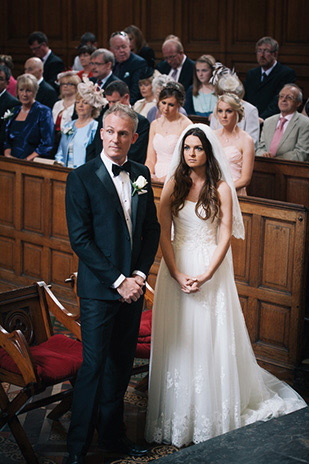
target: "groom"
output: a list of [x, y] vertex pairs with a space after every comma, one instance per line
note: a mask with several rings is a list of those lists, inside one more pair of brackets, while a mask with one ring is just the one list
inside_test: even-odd
[[[92, 439], [94, 428], [97, 427], [100, 446], [106, 450], [142, 457], [147, 451], [129, 441], [125, 434], [123, 419], [123, 398], [129, 382], [136, 347], [143, 301], [143, 291], [147, 275], [152, 264], [157, 250], [160, 232], [148, 168], [138, 163], [127, 160], [127, 154], [131, 144], [135, 142], [138, 136], [136, 132], [138, 121], [136, 114], [126, 105], [116, 104], [105, 113], [101, 137], [103, 141], [103, 150], [101, 155], [70, 173], [67, 179], [66, 200], [67, 223], [72, 248], [79, 257], [78, 280], [78, 294], [80, 298], [81, 324], [83, 348], [83, 361], [74, 388], [71, 424], [68, 435], [68, 456], [64, 462], [68, 464], [78, 464], [83, 463]], [[139, 178], [138, 186], [133, 183]]]

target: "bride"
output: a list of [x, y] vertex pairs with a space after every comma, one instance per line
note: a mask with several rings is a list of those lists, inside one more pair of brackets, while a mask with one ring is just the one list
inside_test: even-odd
[[[152, 343], [148, 408], [145, 437], [148, 442], [170, 443], [178, 447], [192, 443], [198, 443], [259, 420], [265, 420], [303, 408], [306, 404], [294, 390], [258, 366], [251, 347], [238, 297], [234, 276], [230, 246], [231, 234], [238, 238], [245, 238], [240, 208], [228, 165], [221, 147], [213, 132], [205, 124], [189, 125], [184, 131], [176, 147], [167, 179], [160, 201], [161, 243], [163, 257], [157, 279], [153, 312]], [[174, 241], [171, 241], [172, 222], [174, 226]]]

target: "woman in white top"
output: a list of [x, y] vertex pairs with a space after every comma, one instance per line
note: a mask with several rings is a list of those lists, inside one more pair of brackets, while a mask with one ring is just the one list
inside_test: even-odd
[[77, 92], [77, 87], [81, 80], [77, 75], [77, 71], [67, 71], [62, 73], [58, 74], [57, 79], [60, 86], [60, 94], [61, 100], [57, 101], [54, 106], [52, 110], [53, 118], [56, 132], [61, 131], [66, 124], [71, 121], [74, 110], [75, 101]]

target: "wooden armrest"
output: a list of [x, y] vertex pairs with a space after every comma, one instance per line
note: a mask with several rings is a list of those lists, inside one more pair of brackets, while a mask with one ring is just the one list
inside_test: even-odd
[[20, 330], [16, 330], [10, 333], [8, 332], [0, 325], [0, 345], [10, 356], [13, 359], [21, 373], [22, 376], [26, 384], [33, 383], [37, 383], [38, 381], [35, 367], [33, 362], [31, 353], [28, 345], [26, 339]]
[[75, 335], [78, 340], [81, 340], [81, 334], [80, 321], [79, 323], [80, 315], [78, 311], [76, 314], [74, 314], [66, 309], [59, 301], [45, 283], [44, 285], [40, 286], [41, 290], [44, 292], [44, 296], [49, 310], [63, 326], [67, 328], [73, 335]]
[[147, 305], [147, 307], [151, 307], [148, 309], [152, 308], [154, 299], [154, 291], [150, 285], [146, 282], [146, 290], [144, 298], [145, 298]]

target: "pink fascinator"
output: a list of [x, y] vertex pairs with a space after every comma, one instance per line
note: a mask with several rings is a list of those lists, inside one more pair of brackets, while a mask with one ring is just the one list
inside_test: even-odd
[[96, 84], [91, 81], [85, 76], [82, 83], [78, 84], [78, 92], [84, 100], [94, 108], [100, 108], [107, 105], [108, 101], [104, 98], [103, 94], [103, 90]]

